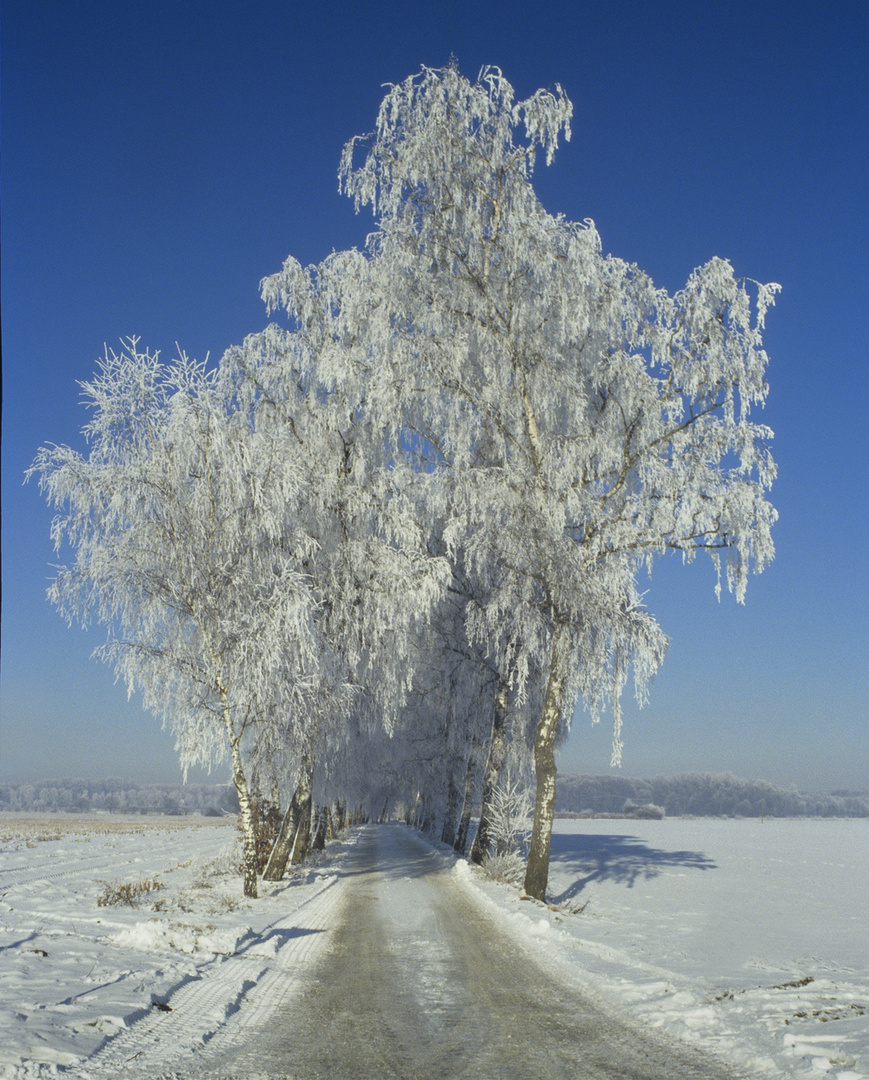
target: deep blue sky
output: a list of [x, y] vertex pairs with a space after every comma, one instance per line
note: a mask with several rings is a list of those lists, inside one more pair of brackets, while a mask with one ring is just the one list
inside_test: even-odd
[[[864, 3], [568, 2], [291, 3], [5, 1], [2, 13], [2, 332], [4, 385], [2, 447], [2, 710], [0, 780], [79, 775], [177, 779], [172, 741], [90, 654], [102, 632], [68, 629], [43, 596], [51, 574], [50, 513], [34, 484], [22, 487], [22, 474], [44, 442], [79, 444], [85, 418], [76, 381], [91, 377], [104, 345], [134, 333], [169, 358], [177, 342], [193, 357], [214, 356], [267, 323], [257, 284], [291, 253], [305, 263], [363, 241], [372, 221], [337, 193], [336, 169], [344, 141], [372, 128], [385, 83], [446, 62], [452, 53], [471, 79], [486, 62], [500, 66], [521, 97], [558, 80], [575, 103], [574, 136], [549, 169], [539, 166], [536, 185], [549, 211], [595, 220], [607, 251], [635, 262], [671, 291], [713, 254], [730, 258], [739, 274], [783, 284], [783, 293], [768, 318], [770, 400], [762, 419], [776, 431], [777, 560], [763, 576], [751, 580], [746, 607], [714, 599], [711, 567], [659, 563], [646, 601], [671, 637], [671, 650], [642, 713], [627, 702], [625, 774], [720, 770], [810, 788], [869, 786], [867, 507], [867, 233], [869, 6]], [[564, 771], [607, 771], [610, 733], [580, 716], [559, 767]]]

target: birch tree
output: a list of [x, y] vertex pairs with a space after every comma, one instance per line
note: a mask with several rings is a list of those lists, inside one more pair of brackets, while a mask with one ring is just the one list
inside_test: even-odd
[[742, 602], [750, 569], [760, 571], [771, 561], [774, 512], [764, 496], [776, 473], [767, 445], [772, 432], [749, 417], [767, 395], [762, 334], [765, 314], [777, 288], [737, 279], [729, 263], [717, 257], [691, 274], [684, 288], [671, 296], [634, 265], [604, 254], [593, 222], [573, 223], [545, 212], [531, 186], [536, 157], [552, 162], [560, 137], [570, 138], [571, 103], [558, 85], [519, 102], [498, 68], [485, 68], [473, 85], [451, 66], [422, 72], [387, 90], [372, 134], [350, 140], [341, 159], [341, 185], [358, 207], [371, 206], [377, 222], [364, 253], [345, 253], [312, 273], [288, 263], [269, 288], [297, 311], [303, 326], [318, 327], [325, 362], [336, 371], [366, 374], [367, 402], [397, 461], [414, 445], [424, 447], [430, 513], [440, 518], [444, 536], [488, 585], [480, 632], [508, 625], [517, 648], [513, 670], [519, 686], [535, 667], [546, 673], [543, 703], [535, 734], [536, 803], [525, 885], [530, 896], [545, 896], [555, 789], [555, 743], [581, 695], [594, 720], [612, 708], [614, 763], [622, 752], [619, 701], [631, 670], [639, 700], [664, 654], [667, 638], [642, 603], [636, 582], [640, 569], [671, 548], [690, 561], [699, 550], [711, 554], [718, 577]]
[[57, 549], [68, 543], [75, 553], [74, 565], [60, 568], [48, 594], [67, 620], [105, 624], [108, 639], [96, 652], [174, 731], [182, 765], [211, 764], [229, 756], [240, 806], [245, 845], [244, 893], [257, 896], [255, 849], [246, 756], [255, 761], [299, 739], [312, 701], [330, 681], [339, 682], [316, 622], [317, 601], [303, 567], [316, 545], [294, 511], [307, 500], [306, 468], [285, 428], [256, 429], [248, 411], [235, 405], [218, 375], [183, 356], [168, 366], [130, 339], [122, 353], [107, 352], [96, 377], [81, 388], [93, 415], [84, 429], [90, 452], [54, 446], [41, 449], [32, 468], [50, 503], [60, 509], [51, 529]]
[[[256, 417], [258, 426], [281, 432], [306, 463], [310, 499], [305, 530], [317, 540], [306, 562], [318, 602], [322, 632], [333, 653], [340, 658], [364, 701], [354, 707], [376, 727], [393, 725], [412, 682], [417, 637], [450, 578], [447, 558], [431, 552], [420, 516], [415, 473], [406, 463], [395, 461], [379, 428], [380, 414], [368, 406], [370, 388], [364, 373], [352, 367], [336, 370], [333, 342], [324, 340], [324, 327], [300, 327], [294, 303], [275, 278], [266, 278], [262, 290], [269, 309], [286, 308], [295, 322], [288, 330], [274, 324], [227, 352], [222, 361], [223, 372], [243, 410]], [[323, 738], [328, 738], [328, 719], [322, 719]], [[297, 267], [290, 258], [285, 266]]]

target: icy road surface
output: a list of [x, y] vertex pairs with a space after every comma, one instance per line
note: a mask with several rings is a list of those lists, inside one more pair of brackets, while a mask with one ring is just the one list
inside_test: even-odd
[[706, 1080], [733, 1075], [699, 1055], [664, 1038], [655, 1040], [628, 1027], [535, 964], [529, 953], [497, 929], [429, 846], [400, 825], [365, 827], [343, 868], [342, 897], [328, 941], [305, 978], [301, 991], [267, 1009], [244, 1011], [243, 1030], [228, 1024], [184, 1077], [283, 1077], [337, 1080], [485, 1078], [622, 1078]]

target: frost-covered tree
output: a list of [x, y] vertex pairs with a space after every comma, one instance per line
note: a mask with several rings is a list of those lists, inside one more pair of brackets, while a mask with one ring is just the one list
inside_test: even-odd
[[[479, 603], [473, 583], [457, 556], [451, 559], [451, 580], [442, 601], [432, 609], [426, 629], [419, 642], [420, 663], [414, 686], [419, 706], [410, 721], [412, 737], [420, 753], [434, 763], [434, 773], [426, 788], [438, 788], [438, 803], [436, 817], [444, 843], [457, 844], [457, 828], [462, 809], [459, 796], [464, 792], [468, 766], [478, 747], [487, 760], [483, 775], [480, 827], [485, 830], [487, 799], [487, 780], [493, 771], [497, 774], [505, 743], [507, 680], [498, 667], [501, 656], [498, 640], [477, 640], [467, 632], [472, 610]], [[443, 541], [434, 538], [429, 542], [438, 550], [443, 550]]]
[[[368, 381], [352, 369], [335, 371], [332, 349], [323, 349], [322, 333], [294, 326], [287, 331], [274, 324], [224, 355], [222, 369], [244, 411], [256, 417], [258, 426], [281, 431], [305, 460], [310, 490], [305, 530], [317, 540], [306, 562], [317, 598], [323, 634], [348, 668], [354, 685], [365, 692], [371, 707], [364, 711], [374, 727], [393, 724], [412, 679], [417, 636], [450, 577], [447, 559], [431, 553], [419, 516], [413, 469], [390, 458], [389, 447], [376, 425], [380, 415], [368, 407]], [[270, 308], [285, 306], [295, 315], [271, 277], [263, 282], [263, 294]]]
[[[381, 733], [393, 734], [412, 684], [418, 655], [417, 642], [432, 604], [440, 597], [448, 577], [448, 561], [429, 552], [412, 496], [414, 472], [387, 461], [388, 446], [370, 422], [365, 400], [367, 382], [344, 372], [339, 380], [324, 362], [319, 335], [273, 324], [227, 351], [221, 362], [222, 377], [239, 409], [262, 431], [277, 432], [306, 464], [306, 500], [293, 508], [297, 523], [312, 541], [301, 565], [308, 579], [321, 638], [353, 687], [353, 702], [323, 696], [311, 702], [306, 741], [297, 744], [291, 775], [297, 775], [307, 800], [315, 796], [367, 801], [359, 786], [374, 782], [371, 747], [360, 753], [360, 739], [382, 746]], [[298, 790], [289, 802], [284, 827], [265, 875], [281, 878], [292, 846]], [[276, 303], [269, 278], [262, 289], [271, 308]]]
[[774, 554], [770, 533], [775, 514], [764, 495], [775, 474], [765, 428], [750, 421], [750, 409], [766, 399], [762, 321], [777, 288], [737, 280], [728, 262], [717, 258], [693, 272], [684, 288], [671, 296], [635, 266], [604, 254], [592, 222], [573, 223], [544, 211], [530, 182], [538, 154], [551, 161], [561, 135], [568, 137], [572, 107], [559, 86], [516, 102], [512, 87], [496, 68], [484, 69], [473, 85], [453, 67], [423, 70], [386, 93], [373, 134], [350, 141], [341, 160], [341, 183], [358, 208], [369, 204], [377, 220], [365, 252], [342, 252], [308, 272], [292, 260], [266, 286], [267, 296], [296, 315], [301, 331], [316, 340], [321, 367], [339, 381], [363, 382], [366, 413], [397, 464], [415, 457], [430, 517], [485, 585], [486, 603], [478, 610], [478, 637], [507, 626], [514, 649], [510, 675], [519, 689], [535, 669], [544, 672], [543, 704], [535, 732], [536, 803], [525, 885], [531, 896], [545, 895], [555, 790], [555, 743], [581, 695], [595, 720], [608, 705], [614, 713], [614, 761], [621, 753], [619, 699], [632, 667], [639, 698], [663, 656], [667, 639], [640, 601], [637, 571], [670, 548], [691, 560], [701, 549], [724, 561], [727, 585], [742, 601], [749, 569], [762, 570]]
[[108, 351], [94, 380], [81, 384], [92, 416], [85, 428], [89, 453], [54, 446], [41, 449], [30, 471], [59, 513], [51, 530], [57, 548], [67, 542], [76, 555], [74, 565], [61, 568], [48, 593], [66, 619], [106, 625], [107, 642], [95, 651], [174, 731], [182, 765], [211, 764], [229, 754], [245, 839], [244, 892], [257, 895], [255, 849], [245, 757], [257, 764], [300, 738], [313, 704], [341, 682], [341, 667], [334, 664], [316, 621], [317, 601], [304, 567], [317, 542], [304, 527], [303, 508], [310, 493], [304, 460], [286, 427], [257, 427], [249, 411], [237, 404], [217, 374], [184, 357], [167, 366], [131, 339], [120, 355]]
[[[612, 708], [614, 762], [621, 750], [619, 700], [632, 670], [639, 700], [665, 652], [666, 637], [641, 602], [637, 574], [669, 549], [690, 560], [704, 550], [741, 603], [750, 569], [762, 570], [771, 559], [774, 512], [764, 495], [776, 473], [766, 445], [771, 433], [749, 417], [766, 396], [762, 325], [777, 288], [737, 279], [725, 260], [712, 259], [671, 297], [633, 265], [603, 254], [593, 222], [573, 223], [545, 212], [531, 186], [536, 157], [551, 161], [561, 137], [569, 137], [572, 106], [558, 85], [519, 102], [499, 70], [486, 67], [473, 85], [454, 67], [423, 71], [388, 90], [372, 134], [347, 143], [340, 182], [359, 207], [371, 205], [377, 223], [364, 251], [339, 252], [307, 270], [292, 258], [262, 285], [267, 307], [290, 315], [290, 328], [271, 327], [227, 353], [216, 376], [182, 358], [168, 373], [132, 342], [126, 356], [107, 356], [98, 379], [84, 387], [95, 409], [88, 458], [62, 447], [43, 450], [34, 466], [51, 501], [67, 508], [55, 523], [55, 539], [76, 549], [76, 567], [60, 572], [51, 594], [67, 617], [103, 621], [111, 634], [101, 654], [174, 725], [185, 763], [209, 759], [228, 746], [245, 815], [244, 752], [272, 785], [313, 753], [320, 789], [379, 815], [397, 786], [427, 820], [448, 820], [488, 756], [491, 791], [498, 771], [493, 736], [508, 706], [514, 747], [533, 746], [537, 794], [524, 888], [535, 898], [545, 896], [555, 793], [555, 750], [581, 697], [594, 720]], [[469, 691], [492, 702], [474, 718], [450, 701]], [[463, 595], [458, 610], [440, 607], [452, 588]], [[251, 860], [245, 888], [257, 886]]]

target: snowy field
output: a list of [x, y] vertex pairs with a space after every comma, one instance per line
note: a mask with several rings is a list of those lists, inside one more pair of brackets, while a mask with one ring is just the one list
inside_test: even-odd
[[[555, 940], [543, 951], [582, 970], [590, 988], [619, 1002], [639, 1022], [664, 1028], [733, 1062], [748, 1076], [820, 1077], [853, 1080], [869, 1076], [869, 820], [796, 819], [675, 819], [640, 821], [598, 820], [557, 821], [548, 896], [573, 916], [549, 912], [539, 943]], [[530, 905], [517, 900], [509, 905], [520, 933]], [[504, 894], [483, 886], [502, 910]]]
[[[742, 1076], [869, 1078], [869, 822], [857, 820], [671, 820], [646, 822], [615, 820], [556, 822], [549, 906], [528, 902], [443, 850], [441, 857], [467, 889], [546, 964], [560, 969], [586, 993], [643, 1024], [659, 1027], [732, 1063]], [[260, 901], [245, 900], [231, 866], [237, 837], [233, 826], [219, 819], [7, 815], [0, 817], [0, 1077], [155, 1075], [168, 1071], [218, 1035], [243, 1040], [245, 1026], [299, 988], [324, 943], [342, 891], [341, 867], [354, 837], [330, 844], [326, 853], [291, 881], [264, 888]]]

